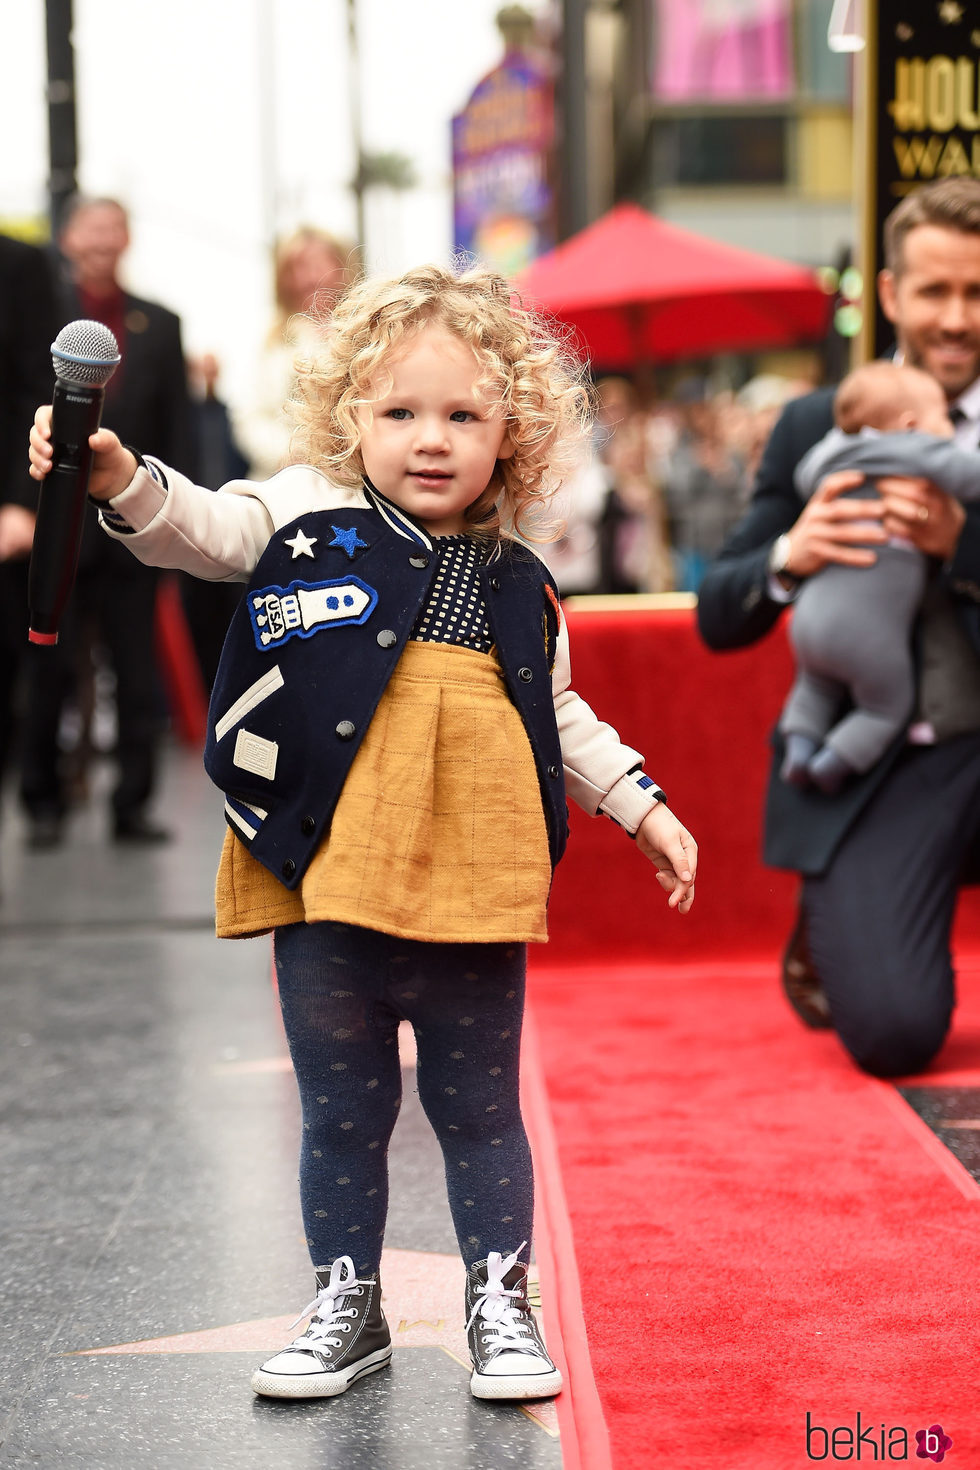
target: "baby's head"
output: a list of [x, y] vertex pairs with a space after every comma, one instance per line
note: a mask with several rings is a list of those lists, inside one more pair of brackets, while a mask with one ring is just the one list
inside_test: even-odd
[[953, 432], [945, 394], [935, 379], [919, 369], [887, 361], [874, 361], [855, 369], [841, 382], [834, 399], [835, 423], [844, 433], [853, 434], [866, 426], [886, 433], [913, 430], [950, 438]]
[[[491, 450], [484, 482], [476, 484], [465, 512], [466, 528], [496, 536], [502, 528], [533, 536], [535, 513], [550, 501], [583, 443], [590, 407], [583, 365], [540, 320], [517, 302], [506, 279], [478, 266], [459, 274], [431, 264], [392, 279], [367, 279], [353, 286], [339, 302], [316, 354], [298, 364], [297, 388], [289, 408], [297, 427], [292, 442], [293, 457], [315, 465], [343, 486], [359, 487], [366, 473], [364, 448], [371, 450], [375, 430], [423, 418], [410, 399], [417, 371], [420, 389], [446, 407], [447, 444], [470, 422], [495, 424], [500, 446]], [[447, 361], [458, 365], [461, 393], [469, 395], [456, 411], [426, 365], [434, 362], [445, 378]], [[424, 444], [412, 447], [410, 470], [449, 464], [452, 450]], [[400, 504], [398, 480], [375, 486]], [[426, 519], [414, 501], [414, 484], [409, 483], [404, 508]], [[441, 342], [450, 350], [441, 354], [417, 350], [437, 348]]]

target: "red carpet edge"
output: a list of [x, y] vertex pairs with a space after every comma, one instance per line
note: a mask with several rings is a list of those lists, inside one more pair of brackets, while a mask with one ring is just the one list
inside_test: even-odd
[[[868, 1078], [869, 1083], [876, 1087], [883, 1102], [917, 1141], [931, 1159], [947, 1176], [959, 1191], [969, 1202], [976, 1203], [980, 1198], [980, 1185], [960, 1162], [947, 1148], [919, 1115], [911, 1108], [892, 1083], [873, 1078]], [[937, 1077], [933, 1074], [927, 1074], [927, 1082], [933, 1086], [937, 1085]], [[971, 1085], [980, 1085], [980, 1079], [974, 1074]], [[943, 1085], [955, 1085], [942, 1078]], [[916, 1082], [923, 1079], [909, 1079]]]
[[533, 1010], [528, 1005], [524, 1019], [522, 1061], [522, 1109], [531, 1144], [535, 1168], [536, 1215], [535, 1246], [548, 1347], [564, 1377], [565, 1388], [556, 1401], [564, 1470], [613, 1470], [609, 1437], [596, 1385], [587, 1340], [575, 1248], [560, 1169], [557, 1145], [548, 1101]]

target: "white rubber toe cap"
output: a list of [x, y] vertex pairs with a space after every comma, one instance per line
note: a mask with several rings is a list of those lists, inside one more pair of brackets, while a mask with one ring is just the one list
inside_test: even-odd
[[303, 1351], [283, 1351], [263, 1364], [261, 1372], [286, 1376], [299, 1375], [308, 1375], [312, 1373], [321, 1373], [325, 1371], [322, 1364], [313, 1354]]
[[534, 1356], [516, 1351], [510, 1352], [504, 1351], [495, 1356], [481, 1371], [481, 1376], [502, 1376], [527, 1378], [538, 1375], [551, 1375], [554, 1371], [551, 1365]]

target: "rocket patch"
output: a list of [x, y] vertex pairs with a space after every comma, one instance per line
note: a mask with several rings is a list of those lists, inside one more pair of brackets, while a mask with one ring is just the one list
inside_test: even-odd
[[292, 637], [308, 638], [325, 629], [365, 623], [379, 601], [377, 592], [357, 577], [314, 583], [293, 581], [287, 587], [273, 586], [249, 592], [247, 600], [256, 646], [261, 651], [276, 649]]

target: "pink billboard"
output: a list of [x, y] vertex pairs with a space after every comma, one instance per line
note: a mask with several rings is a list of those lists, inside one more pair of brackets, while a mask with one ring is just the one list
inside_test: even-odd
[[787, 97], [794, 91], [792, 0], [656, 0], [655, 52], [652, 73], [652, 93], [659, 102], [755, 100], [773, 100]]

